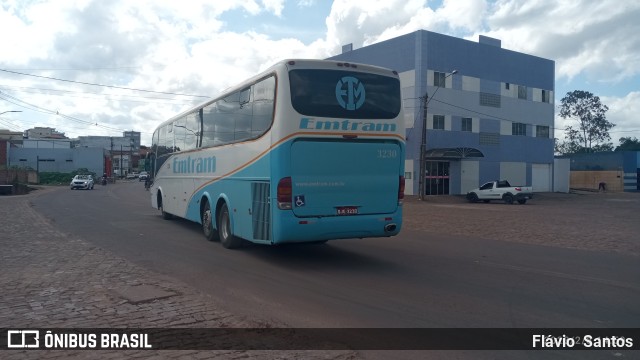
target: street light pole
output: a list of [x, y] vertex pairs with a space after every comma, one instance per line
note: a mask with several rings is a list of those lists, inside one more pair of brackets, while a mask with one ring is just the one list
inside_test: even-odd
[[9, 111], [5, 111], [0, 113], [0, 115], [7, 113], [14, 112], [14, 113], [21, 112], [23, 111], [17, 110], [11, 110]]
[[[419, 169], [419, 193], [418, 200], [424, 200], [425, 190], [426, 153], [427, 131], [427, 114], [428, 104], [435, 95], [441, 86], [439, 82], [431, 98], [428, 97], [428, 94], [425, 90], [425, 96], [422, 98], [423, 102], [423, 110], [422, 129], [419, 160], [420, 164]], [[445, 76], [444, 80], [449, 77], [457, 73], [457, 70], [453, 70], [451, 73]]]
[[129, 156], [129, 160], [128, 167], [129, 173], [131, 173], [133, 169], [133, 148], [135, 144], [134, 138], [131, 135], [130, 139]]

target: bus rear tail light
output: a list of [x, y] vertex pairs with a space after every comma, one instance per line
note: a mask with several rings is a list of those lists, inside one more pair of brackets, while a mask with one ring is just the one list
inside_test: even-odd
[[291, 177], [286, 177], [279, 180], [277, 188], [277, 196], [278, 208], [283, 210], [287, 210], [292, 209], [292, 186]]
[[405, 177], [400, 175], [399, 180], [398, 199], [398, 204], [400, 205], [402, 204], [404, 199], [405, 185]]

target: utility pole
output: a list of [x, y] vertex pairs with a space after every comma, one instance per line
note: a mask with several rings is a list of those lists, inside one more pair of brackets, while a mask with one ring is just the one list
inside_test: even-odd
[[425, 180], [426, 162], [425, 155], [426, 151], [427, 121], [427, 113], [428, 97], [425, 92], [425, 96], [421, 98], [423, 102], [423, 109], [422, 130], [420, 147], [419, 168], [419, 200], [424, 200], [425, 190]]
[[129, 162], [128, 169], [129, 167], [129, 172], [132, 172], [133, 168], [133, 148], [135, 144], [134, 138], [130, 135], [130, 139], [129, 158]]
[[110, 137], [110, 149], [111, 167], [111, 174], [110, 174], [113, 179], [113, 183], [115, 183], [115, 176], [113, 168], [114, 166], [113, 146], [113, 137]]
[[[428, 94], [425, 90], [425, 95], [426, 96], [422, 97], [423, 101], [423, 111], [422, 132], [420, 148], [419, 160], [420, 164], [419, 169], [419, 194], [418, 199], [422, 201], [424, 198], [426, 190], [425, 188], [426, 154], [427, 130], [427, 114], [428, 104], [435, 95], [441, 86], [445, 86], [445, 84], [438, 82], [437, 86], [432, 95], [429, 99]], [[445, 83], [447, 78], [457, 73], [457, 70], [453, 70], [451, 73], [444, 77]]]
[[119, 176], [122, 176], [123, 174], [123, 147], [121, 143], [120, 148], [120, 164], [119, 169], [120, 171]]

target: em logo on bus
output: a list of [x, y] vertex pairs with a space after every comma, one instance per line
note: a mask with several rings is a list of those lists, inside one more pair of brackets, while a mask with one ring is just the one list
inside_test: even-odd
[[362, 106], [365, 100], [365, 92], [364, 85], [357, 78], [350, 76], [345, 76], [337, 82], [335, 91], [336, 93], [336, 98], [341, 107], [347, 110], [357, 110]]

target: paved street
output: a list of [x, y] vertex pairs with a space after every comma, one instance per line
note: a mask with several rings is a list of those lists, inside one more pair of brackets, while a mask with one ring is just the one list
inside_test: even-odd
[[[31, 206], [37, 197], [52, 191], [68, 191], [68, 189], [44, 189], [22, 197], [0, 197], [0, 217], [3, 230], [0, 242], [2, 247], [0, 285], [3, 290], [0, 311], [1, 323], [16, 327], [82, 327], [86, 328], [107, 327], [247, 327], [284, 326], [288, 324], [258, 322], [221, 309], [210, 295], [187, 283], [158, 273], [97, 246], [87, 239], [61, 232], [56, 224]], [[599, 284], [606, 288], [619, 288], [637, 295], [638, 274], [634, 279], [605, 279], [598, 275], [599, 267], [609, 265], [596, 263], [597, 259], [615, 258], [615, 254], [631, 254], [630, 262], [636, 261], [639, 254], [638, 225], [634, 216], [640, 207], [640, 197], [636, 194], [544, 194], [524, 206], [501, 204], [467, 204], [458, 197], [429, 198], [425, 204], [411, 198], [406, 201], [405, 232], [423, 232], [431, 238], [438, 234], [449, 235], [454, 242], [461, 236], [472, 234], [488, 239], [534, 245], [531, 251], [542, 252], [547, 245], [557, 257], [557, 250], [567, 249], [569, 255], [573, 249], [587, 250], [593, 254], [594, 264], [588, 269], [577, 269], [571, 280], [585, 284]], [[368, 352], [251, 352], [243, 351], [221, 352], [165, 351], [157, 353], [150, 351], [127, 351], [126, 357], [199, 358], [300, 358], [344, 359], [376, 356]], [[123, 352], [54, 351], [44, 352], [2, 352], [2, 357], [11, 359], [32, 358], [122, 358]], [[504, 268], [505, 264], [483, 259], [484, 268], [499, 268], [525, 279], [537, 274], [553, 281], [571, 276], [565, 273], [539, 270], [541, 264], [521, 264]], [[610, 299], [619, 307], [625, 307], [624, 299]], [[467, 353], [452, 358], [475, 358]], [[382, 358], [394, 356], [384, 352]], [[444, 276], [435, 268], [437, 277]], [[512, 312], [520, 306], [514, 303]], [[617, 318], [618, 324], [626, 320]], [[518, 301], [516, 296], [509, 302]]]

